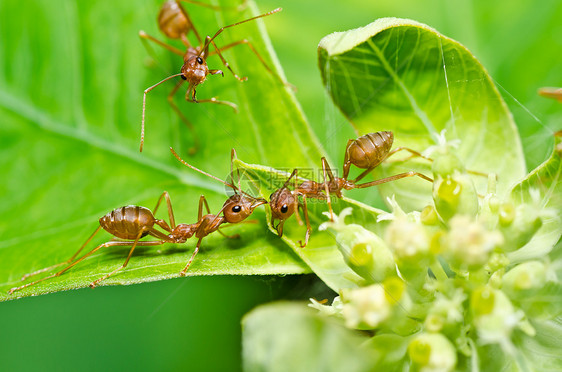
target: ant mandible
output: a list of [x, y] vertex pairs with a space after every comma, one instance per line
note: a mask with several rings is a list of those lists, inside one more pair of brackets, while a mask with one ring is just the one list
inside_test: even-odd
[[[293, 191], [289, 189], [288, 184], [293, 177], [297, 178], [297, 168], [292, 172], [289, 178], [282, 187], [271, 194], [269, 202], [272, 214], [271, 223], [281, 237], [283, 233], [283, 224], [294, 212], [298, 212], [298, 197], [301, 196], [303, 201], [303, 210], [306, 223], [306, 233], [304, 243], [298, 242], [302, 248], [307, 245], [312, 230], [308, 216], [307, 198], [327, 200], [332, 220], [333, 220], [333, 212], [331, 202], [331, 194], [342, 199], [342, 190], [349, 190], [370, 187], [408, 177], [416, 176], [433, 183], [431, 178], [417, 172], [411, 171], [360, 184], [356, 184], [390, 156], [401, 150], [410, 152], [414, 156], [418, 156], [430, 160], [417, 151], [402, 146], [391, 151], [394, 137], [392, 132], [386, 131], [366, 134], [356, 139], [348, 141], [345, 152], [343, 170], [343, 178], [335, 177], [325, 157], [321, 158], [324, 182], [319, 182], [308, 180], [296, 185]], [[366, 170], [353, 180], [348, 179], [351, 164]], [[275, 227], [275, 220], [280, 220], [279, 224]]]
[[[181, 112], [173, 101], [173, 97], [185, 81], [189, 82], [185, 97], [186, 101], [196, 103], [207, 102], [229, 106], [237, 112], [237, 107], [234, 103], [213, 98], [200, 100], [196, 100], [196, 88], [205, 81], [208, 75], [224, 75], [223, 71], [218, 69], [209, 69], [206, 62], [208, 57], [216, 54], [237, 80], [246, 81], [247, 77], [239, 77], [232, 69], [221, 53], [226, 50], [241, 44], [246, 44], [257, 57], [268, 72], [275, 76], [283, 85], [293, 86], [283, 80], [279, 75], [275, 74], [249, 40], [244, 39], [229, 44], [219, 49], [213, 40], [226, 29], [260, 18], [268, 16], [281, 11], [282, 7], [272, 11], [232, 24], [222, 27], [211, 37], [206, 36], [204, 43], [184, 7], [177, 1], [166, 1], [160, 10], [158, 21], [160, 30], [168, 37], [174, 39], [180, 39], [186, 48], [184, 52], [147, 34], [143, 31], [138, 32], [140, 37], [154, 42], [175, 54], [182, 56], [184, 61], [180, 73], [172, 75], [144, 90], [141, 128], [140, 151], [142, 152], [144, 144], [146, 100], [147, 94], [153, 89], [166, 81], [179, 76], [182, 80], [178, 82], [168, 95], [167, 99], [172, 108], [191, 131], [195, 144], [189, 151], [192, 155], [199, 149], [199, 139], [194, 130], [193, 126]], [[191, 30], [194, 34], [199, 45], [194, 47], [189, 41], [187, 35]], [[207, 6], [200, 2], [189, 1], [200, 5]], [[215, 51], [208, 51], [211, 44]], [[217, 9], [210, 5], [206, 7]]]

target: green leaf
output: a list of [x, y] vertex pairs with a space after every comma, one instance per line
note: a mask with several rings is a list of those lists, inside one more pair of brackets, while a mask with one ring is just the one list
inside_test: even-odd
[[537, 208], [547, 212], [543, 219], [543, 224], [530, 241], [520, 249], [507, 255], [513, 263], [515, 263], [536, 258], [541, 258], [548, 254], [559, 240], [562, 234], [562, 163], [561, 159], [562, 153], [562, 132], [555, 133], [555, 142], [553, 151], [550, 157], [546, 161], [531, 172], [528, 176], [515, 186], [511, 192], [512, 199], [517, 203], [528, 203], [532, 205], [537, 205]]
[[[467, 169], [499, 175], [498, 193], [503, 196], [514, 183], [526, 173], [519, 137], [511, 115], [486, 70], [464, 46], [427, 26], [411, 20], [391, 18], [382, 18], [362, 28], [328, 35], [318, 44], [319, 63], [325, 86], [333, 100], [359, 133], [389, 130], [394, 132], [396, 146], [405, 146], [421, 152], [435, 143], [439, 132], [445, 129], [448, 140], [458, 139], [462, 141], [457, 152]], [[422, 180], [406, 180], [385, 184], [381, 189], [382, 194], [387, 196], [395, 194], [400, 205], [408, 209], [420, 209], [430, 202], [429, 185], [424, 185]], [[395, 164], [387, 170], [384, 165], [374, 172], [377, 178], [414, 169], [428, 169], [428, 163], [417, 160]], [[479, 193], [485, 193], [486, 177], [474, 177]]]
[[532, 338], [520, 332], [514, 342], [522, 352], [517, 354], [516, 359], [520, 370], [541, 371], [558, 371], [562, 369], [562, 361], [560, 358], [560, 340], [562, 336], [562, 321], [559, 317], [552, 320], [546, 321], [533, 322], [533, 326], [538, 333]]
[[245, 316], [243, 320], [243, 370], [248, 371], [368, 371], [373, 370], [371, 355], [360, 345], [366, 338], [345, 328], [331, 319], [320, 316], [310, 309], [305, 308], [302, 304], [278, 303], [259, 307]]
[[[170, 192], [177, 222], [195, 223], [199, 197], [203, 193], [208, 199], [212, 212], [217, 213], [226, 198], [225, 187], [184, 167], [171, 156], [168, 148], [172, 146], [191, 163], [221, 178], [229, 174], [231, 148], [236, 148], [245, 159], [274, 166], [313, 166], [323, 154], [291, 91], [266, 70], [249, 48], [243, 45], [226, 51], [224, 56], [239, 75], [249, 77], [248, 81], [240, 84], [227, 70], [224, 77], [212, 76], [196, 91], [199, 99], [216, 96], [236, 103], [241, 110], [237, 115], [227, 106], [186, 103], [181, 92], [175, 98], [177, 105], [193, 124], [201, 140], [201, 151], [189, 158], [186, 151], [193, 145], [192, 135], [171, 109], [165, 98], [176, 82], [168, 82], [151, 91], [147, 99], [145, 152], [138, 153], [143, 90], [177, 71], [183, 59], [152, 44], [150, 54], [138, 37], [139, 28], [164, 41], [155, 22], [161, 1], [155, 0], [141, 6], [127, 2], [78, 2], [37, 0], [23, 3], [1, 2], [0, 9], [0, 165], [2, 171], [0, 215], [0, 300], [83, 287], [120, 266], [128, 255], [128, 247], [102, 249], [63, 275], [8, 296], [7, 289], [21, 284], [21, 275], [67, 260], [97, 227], [97, 219], [115, 208], [130, 204], [152, 208], [163, 190]], [[261, 206], [253, 217], [260, 223], [235, 225], [224, 230], [228, 234], [241, 234], [240, 240], [228, 240], [216, 233], [204, 239], [202, 249], [189, 271], [188, 275], [234, 274], [279, 274], [302, 273], [311, 271], [288, 246], [267, 230]], [[101, 284], [129, 284], [176, 277], [192, 254], [195, 243], [193, 239], [184, 245], [167, 245], [137, 249], [126, 268]], [[270, 18], [281, 17], [281, 13], [226, 30], [216, 39], [219, 46], [247, 37], [277, 74], [283, 75], [264, 30]], [[193, 5], [186, 5], [201, 34], [214, 34], [219, 26], [238, 21], [259, 13], [254, 3], [240, 13], [232, 9], [240, 2], [232, 1], [229, 9], [219, 12]], [[112, 236], [102, 230], [86, 249], [110, 240]], [[208, 58], [210, 68], [225, 68], [217, 56]], [[158, 217], [167, 219], [165, 208], [160, 207]]]

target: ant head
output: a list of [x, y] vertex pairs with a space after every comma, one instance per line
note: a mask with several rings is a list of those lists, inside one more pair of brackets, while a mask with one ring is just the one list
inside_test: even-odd
[[184, 58], [184, 63], [181, 69], [182, 79], [186, 80], [190, 83], [196, 86], [204, 82], [206, 78], [210, 71], [204, 58], [198, 54], [192, 53], [187, 52]]
[[284, 186], [271, 194], [270, 199], [270, 206], [272, 214], [272, 219], [278, 219], [283, 221], [289, 218], [295, 211], [297, 203], [296, 200], [296, 196], [294, 196], [288, 187]]
[[280, 220], [279, 224], [275, 227], [279, 235], [282, 237], [284, 221], [294, 214], [298, 205], [298, 201], [296, 197], [287, 186], [293, 177], [297, 175], [297, 170], [295, 169], [282, 187], [270, 195], [270, 206], [272, 214], [271, 223], [273, 226], [276, 219]]
[[265, 199], [259, 198], [255, 198], [242, 194], [237, 193], [229, 197], [223, 206], [223, 210], [225, 221], [229, 223], [238, 223], [244, 220], [253, 213], [254, 209], [260, 205], [268, 203]]

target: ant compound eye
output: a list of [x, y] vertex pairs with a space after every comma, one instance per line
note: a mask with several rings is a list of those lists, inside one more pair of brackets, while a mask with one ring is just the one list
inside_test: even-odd
[[203, 64], [204, 61], [203, 60], [201, 57], [197, 57], [197, 59], [196, 59], [199, 64]]
[[281, 207], [281, 211], [282, 213], [286, 213], [288, 211], [288, 207], [287, 204], [285, 204]]
[[188, 79], [182, 74], [181, 76], [180, 74], [181, 79], [186, 80]]
[[232, 206], [232, 212], [237, 213], [238, 213], [242, 210], [241, 206], [237, 205], [236, 204], [233, 208]]

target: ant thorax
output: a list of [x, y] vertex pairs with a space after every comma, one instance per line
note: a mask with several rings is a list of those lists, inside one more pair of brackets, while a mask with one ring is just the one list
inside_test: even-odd
[[174, 229], [169, 235], [170, 238], [175, 240], [175, 243], [184, 243], [195, 234], [198, 224], [178, 224]]
[[295, 191], [299, 194], [304, 195], [308, 195], [318, 197], [324, 190], [324, 185], [325, 184], [314, 181], [309, 180], [302, 182]]
[[294, 213], [295, 209], [295, 197], [289, 188], [285, 187], [277, 190], [271, 194], [270, 199], [270, 203], [271, 211], [273, 216], [278, 219], [283, 220], [289, 217]]

